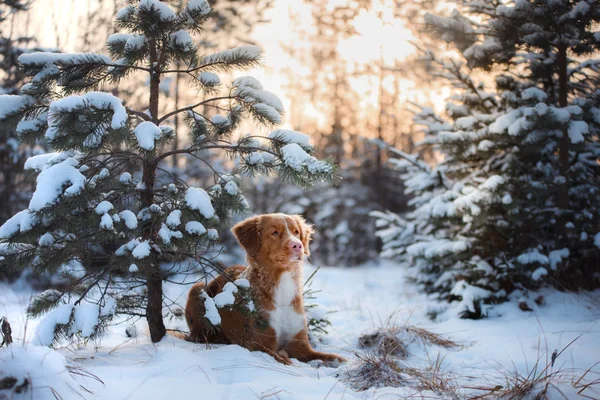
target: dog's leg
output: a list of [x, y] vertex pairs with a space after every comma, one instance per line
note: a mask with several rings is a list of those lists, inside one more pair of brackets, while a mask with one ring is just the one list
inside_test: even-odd
[[314, 360], [321, 360], [327, 362], [345, 362], [347, 359], [335, 354], [325, 353], [316, 351], [310, 346], [307, 331], [299, 331], [294, 337], [287, 346], [287, 352], [291, 358], [295, 358], [302, 362], [306, 362]]
[[271, 327], [268, 327], [259, 333], [255, 333], [254, 337], [246, 342], [244, 346], [245, 347], [252, 351], [262, 351], [272, 356], [277, 361], [286, 365], [291, 365], [292, 363], [287, 351], [284, 349], [278, 349], [278, 347], [275, 330]]

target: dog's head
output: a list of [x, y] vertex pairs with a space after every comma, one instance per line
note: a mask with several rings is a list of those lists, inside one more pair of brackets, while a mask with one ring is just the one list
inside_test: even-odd
[[265, 214], [249, 218], [235, 225], [231, 230], [240, 244], [245, 250], [250, 258], [256, 260], [260, 265], [273, 264], [284, 266], [290, 266], [301, 262], [305, 257], [310, 255], [309, 245], [313, 232], [312, 228], [300, 215], [272, 214]]

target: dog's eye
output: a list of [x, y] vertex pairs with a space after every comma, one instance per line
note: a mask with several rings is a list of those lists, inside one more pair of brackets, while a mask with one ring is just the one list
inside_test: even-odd
[[279, 234], [279, 232], [277, 231], [273, 231], [272, 234], [274, 236], [278, 236]]
[[297, 235], [299, 234], [299, 230], [297, 228], [295, 231], [296, 236]]

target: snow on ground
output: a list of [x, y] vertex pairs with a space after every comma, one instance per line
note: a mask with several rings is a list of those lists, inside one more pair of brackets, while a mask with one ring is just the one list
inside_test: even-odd
[[[505, 384], [505, 376], [517, 371], [526, 377], [539, 359], [544, 367], [554, 350], [560, 351], [576, 339], [556, 360], [552, 372], [561, 370], [562, 381], [550, 389], [550, 399], [579, 398], [570, 383], [592, 366], [586, 380], [599, 379], [600, 367], [593, 365], [600, 360], [600, 291], [575, 295], [548, 290], [541, 291], [546, 304], [539, 306], [532, 302], [533, 312], [522, 312], [514, 302], [496, 306], [489, 311], [490, 318], [478, 321], [458, 319], [451, 310], [444, 312], [439, 304], [432, 302], [404, 279], [403, 269], [395, 264], [349, 268], [321, 268], [313, 279], [312, 288], [321, 290], [317, 295], [318, 313], [325, 313], [333, 324], [317, 346], [322, 351], [338, 353], [349, 359], [349, 363], [336, 368], [296, 362], [291, 366], [281, 365], [264, 353], [252, 352], [237, 346], [191, 344], [170, 335], [158, 344], [150, 343], [144, 321], [137, 322], [138, 338], [127, 338], [125, 324], [111, 326], [102, 338], [77, 349], [58, 349], [62, 355], [99, 379], [74, 377], [93, 394], [79, 390], [83, 397], [93, 399], [184, 399], [194, 395], [214, 399], [374, 399], [411, 398], [448, 398], [430, 391], [417, 393], [411, 388], [375, 388], [357, 393], [339, 377], [358, 364], [356, 353], [360, 335], [381, 327], [412, 325], [440, 334], [459, 343], [460, 347], [452, 349], [412, 344], [408, 346], [409, 355], [405, 363], [414, 368], [426, 368], [440, 356], [443, 373], [453, 378], [462, 396], [477, 394], [476, 387], [492, 387]], [[24, 311], [33, 291], [28, 286], [18, 283], [11, 286], [0, 284], [0, 315], [5, 315], [12, 324], [16, 346], [22, 346], [23, 336], [31, 342], [39, 320], [26, 321]], [[184, 306], [189, 287], [165, 284], [165, 295]], [[52, 398], [50, 392], [38, 387], [32, 398]], [[185, 320], [166, 320], [170, 328], [185, 328]], [[600, 388], [596, 387], [583, 392], [590, 398], [600, 398]], [[78, 397], [72, 389], [60, 394], [66, 399]], [[433, 312], [438, 312], [434, 322], [427, 317]], [[309, 276], [314, 267], [306, 267], [305, 276]]]

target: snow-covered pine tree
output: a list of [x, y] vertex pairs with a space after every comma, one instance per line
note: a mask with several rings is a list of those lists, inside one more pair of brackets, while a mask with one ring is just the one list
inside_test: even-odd
[[[283, 112], [282, 102], [252, 77], [237, 78], [226, 90], [217, 73], [252, 67], [260, 63], [261, 51], [255, 46], [244, 46], [212, 54], [199, 55], [191, 35], [201, 33], [203, 23], [209, 18], [210, 6], [206, 0], [192, 0], [178, 13], [166, 3], [155, 0], [132, 1], [116, 14], [116, 25], [128, 32], [111, 35], [107, 42], [111, 57], [100, 54], [24, 54], [19, 60], [32, 80], [15, 96], [2, 96], [0, 103], [4, 124], [18, 122], [22, 137], [46, 138], [55, 153], [29, 158], [27, 165], [38, 172], [36, 189], [27, 208], [14, 216], [0, 228], [0, 240], [9, 245], [2, 264], [30, 267], [37, 273], [46, 274], [61, 272], [69, 280], [66, 292], [48, 291], [34, 300], [28, 309], [34, 316], [58, 306], [38, 332], [41, 343], [50, 344], [56, 332], [89, 336], [96, 333], [104, 318], [115, 312], [147, 317], [152, 341], [157, 342], [164, 336], [162, 281], [174, 271], [161, 268], [161, 261], [188, 256], [193, 266], [209, 266], [208, 252], [218, 240], [217, 227], [227, 222], [231, 214], [245, 209], [246, 203], [238, 186], [243, 176], [259, 173], [276, 173], [303, 186], [330, 179], [335, 172], [332, 164], [314, 158], [306, 135], [279, 130], [267, 137], [249, 134], [235, 139], [236, 128], [247, 115], [266, 127], [280, 123]], [[203, 161], [214, 159], [215, 151], [239, 158], [237, 166], [229, 175], [205, 165], [214, 172], [214, 185], [208, 188], [190, 187], [183, 181], [174, 177], [157, 181], [157, 171], [168, 177], [163, 168], [174, 154], [186, 154]], [[181, 74], [205, 96], [196, 103], [159, 115], [160, 81], [172, 74]], [[148, 110], [133, 110], [111, 94], [94, 90], [112, 85], [132, 73], [147, 74], [148, 82]], [[163, 150], [174, 134], [167, 122], [177, 114], [185, 115], [189, 123], [190, 142], [188, 146]], [[211, 117], [200, 112], [206, 106], [219, 112]]]
[[[481, 96], [482, 89], [472, 82], [458, 87], [461, 91], [447, 108], [453, 127], [437, 130], [439, 123], [430, 121], [425, 125], [436, 134], [425, 140], [443, 154], [443, 161], [433, 168], [405, 154], [399, 166], [406, 172], [420, 170], [420, 176], [408, 174], [409, 189], [415, 193], [414, 210], [404, 218], [380, 214], [380, 234], [386, 244], [386, 254], [416, 261], [416, 277], [432, 291], [452, 300], [461, 300], [463, 316], [478, 317], [485, 313], [484, 303], [503, 298], [516, 288], [537, 287], [543, 279], [560, 288], [591, 289], [599, 285], [600, 245], [600, 171], [598, 71], [599, 60], [593, 58], [600, 46], [600, 35], [594, 30], [600, 20], [600, 6], [594, 2], [539, 0], [498, 5], [494, 1], [461, 2], [464, 15], [456, 10], [449, 19], [428, 15], [425, 20], [433, 32], [456, 47], [463, 55], [469, 67], [504, 72], [495, 74], [495, 96]], [[441, 74], [446, 77], [458, 76], [452, 64], [445, 63]]]

